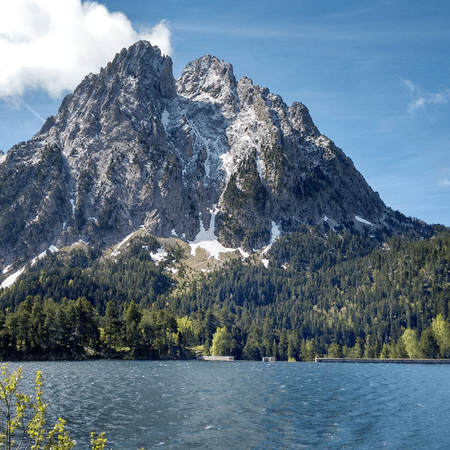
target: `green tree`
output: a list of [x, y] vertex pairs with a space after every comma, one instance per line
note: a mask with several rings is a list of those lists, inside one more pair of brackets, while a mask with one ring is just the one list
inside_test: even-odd
[[436, 339], [439, 346], [440, 354], [441, 357], [446, 358], [450, 357], [450, 325], [446, 322], [440, 313], [434, 320], [433, 318], [432, 327], [433, 333]]
[[287, 353], [288, 361], [298, 361], [300, 357], [301, 349], [304, 345], [304, 341], [300, 344], [298, 332], [294, 331], [288, 335], [288, 344]]
[[108, 349], [116, 348], [117, 343], [117, 339], [122, 324], [120, 320], [118, 311], [113, 300], [108, 300], [106, 307], [105, 315], [103, 319], [105, 335], [108, 341]]
[[45, 344], [44, 337], [44, 325], [45, 317], [43, 311], [43, 306], [41, 297], [42, 296], [38, 295], [34, 297], [33, 304], [29, 321], [29, 340], [30, 340], [32, 349], [41, 348]]
[[72, 328], [72, 332], [71, 339], [73, 343], [73, 349], [76, 350], [79, 345], [92, 345], [95, 350], [99, 335], [99, 331], [96, 311], [86, 297], [79, 297], [75, 303], [70, 306], [68, 315]]
[[217, 327], [216, 331], [213, 336], [212, 343], [210, 350], [211, 355], [216, 356], [224, 356], [233, 355], [236, 349], [236, 342], [233, 338], [231, 333], [225, 327]]
[[362, 358], [364, 354], [365, 350], [365, 345], [363, 340], [358, 336], [355, 343], [354, 347], [351, 348], [349, 352], [349, 357], [352, 358]]
[[138, 326], [142, 317], [141, 311], [139, 311], [138, 305], [132, 300], [129, 304], [124, 316], [124, 322], [126, 335], [125, 338], [125, 343], [130, 347], [132, 351], [138, 347], [141, 335], [139, 331]]
[[194, 330], [194, 323], [190, 316], [184, 316], [177, 319], [177, 325], [180, 335], [182, 335], [183, 342], [189, 347], [194, 346], [196, 342]]
[[44, 322], [45, 336], [45, 344], [47, 348], [57, 347], [60, 345], [67, 345], [70, 339], [71, 327], [66, 313], [61, 305], [57, 304], [50, 299], [47, 299], [44, 304], [44, 310], [45, 318]]
[[381, 360], [382, 359], [386, 359], [391, 357], [391, 349], [389, 345], [385, 343], [382, 348], [380, 355]]
[[287, 334], [285, 330], [283, 330], [280, 336], [280, 340], [278, 344], [278, 353], [280, 360], [284, 360], [284, 361], [288, 359], [287, 353], [288, 347], [288, 341]]
[[[4, 326], [5, 341], [9, 344], [7, 350], [10, 349], [13, 356], [17, 351], [17, 342], [18, 326], [18, 322], [16, 313], [12, 312], [7, 308], [6, 312], [6, 316]], [[8, 352], [7, 355], [8, 357]]]
[[204, 342], [205, 348], [209, 349], [211, 344], [212, 336], [213, 338], [214, 331], [216, 328], [216, 320], [214, 315], [210, 309], [208, 309], [205, 314], [205, 317], [203, 323], [203, 330]]
[[[1, 366], [2, 379], [0, 381], [0, 412], [2, 419], [0, 423], [0, 447], [6, 450], [26, 449], [37, 450], [69, 450], [75, 447], [76, 441], [70, 438], [65, 427], [65, 421], [60, 418], [50, 430], [46, 426], [45, 416], [48, 405], [43, 402], [43, 377], [41, 371], [37, 371], [35, 382], [35, 399], [27, 394], [19, 392], [19, 383], [22, 378], [22, 366], [12, 373], [8, 373], [8, 363]], [[97, 436], [91, 433], [91, 450], [104, 450], [107, 442], [104, 433]]]
[[259, 351], [257, 338], [256, 338], [254, 333], [251, 331], [247, 337], [247, 338], [246, 342], [242, 351], [242, 357], [247, 360], [258, 360], [261, 358], [260, 351]]
[[173, 336], [177, 331], [177, 323], [173, 314], [171, 310], [158, 310], [156, 318], [156, 328], [159, 334], [159, 346], [158, 351], [161, 356], [161, 351], [167, 351], [169, 355], [172, 355], [173, 347]]
[[315, 339], [314, 338], [310, 340], [303, 340], [301, 346], [301, 357], [303, 361], [314, 361], [315, 357], [319, 355], [319, 350]]
[[404, 340], [401, 338], [396, 342], [398, 343], [392, 343], [391, 346], [391, 353], [390, 357], [394, 359], [404, 359], [408, 357], [408, 353], [407, 353]]
[[17, 323], [17, 336], [18, 344], [21, 350], [28, 354], [31, 346], [29, 329], [30, 325], [30, 321], [32, 305], [32, 296], [27, 296], [25, 300], [19, 305], [16, 311]]
[[435, 337], [432, 328], [426, 328], [422, 333], [419, 345], [421, 356], [425, 358], [429, 358], [433, 359], [439, 357], [439, 347], [438, 342]]
[[420, 354], [419, 345], [417, 339], [417, 334], [415, 330], [407, 328], [403, 334], [401, 338], [404, 344], [406, 352], [410, 359], [415, 358], [419, 358]]
[[148, 357], [152, 356], [153, 345], [156, 335], [157, 312], [151, 311], [146, 310], [143, 315], [140, 322], [138, 327], [142, 335], [142, 346], [141, 351]]
[[328, 357], [331, 358], [342, 358], [343, 356], [342, 350], [341, 346], [335, 343], [332, 343], [328, 348]]

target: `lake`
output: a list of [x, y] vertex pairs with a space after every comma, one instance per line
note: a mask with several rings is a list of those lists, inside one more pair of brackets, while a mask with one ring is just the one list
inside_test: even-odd
[[[25, 385], [30, 385], [38, 368], [44, 373], [45, 402], [50, 403], [49, 411], [53, 421], [58, 416], [65, 418], [71, 435], [78, 440], [77, 448], [89, 448], [89, 431], [107, 431], [108, 448], [133, 450], [139, 448], [152, 449], [440, 449], [450, 447], [450, 365], [433, 365], [255, 362], [165, 361], [89, 361], [85, 362], [23, 362]], [[20, 364], [10, 362], [11, 371]]]

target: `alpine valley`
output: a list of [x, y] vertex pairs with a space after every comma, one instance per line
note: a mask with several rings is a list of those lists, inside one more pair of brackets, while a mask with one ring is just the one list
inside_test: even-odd
[[177, 81], [173, 77], [171, 59], [144, 40], [119, 53], [99, 74], [89, 74], [31, 140], [14, 145], [0, 160], [0, 283], [0, 350], [4, 358], [53, 358], [118, 357], [161, 358], [190, 357], [198, 353], [225, 354], [249, 360], [271, 355], [279, 359], [308, 360], [317, 354], [378, 357], [446, 357], [450, 355], [449, 295], [450, 283], [450, 234], [444, 226], [431, 226], [388, 208], [339, 147], [318, 131], [303, 103], [287, 106], [279, 96], [243, 77], [237, 82], [231, 65], [209, 55], [188, 64]]

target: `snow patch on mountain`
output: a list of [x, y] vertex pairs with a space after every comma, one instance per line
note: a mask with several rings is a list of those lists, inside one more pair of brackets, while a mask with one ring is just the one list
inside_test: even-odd
[[169, 112], [165, 108], [162, 114], [162, 121], [164, 128], [167, 128], [169, 124]]
[[126, 242], [132, 238], [132, 237], [136, 232], [134, 231], [124, 238], [116, 247], [114, 251], [111, 255], [113, 257], [115, 257], [119, 255], [120, 253], [120, 249]]
[[[11, 287], [16, 281], [19, 276], [25, 271], [26, 267], [26, 266], [22, 267], [22, 268], [5, 279], [0, 286], [1, 289], [5, 289]], [[31, 261], [31, 266], [33, 266], [38, 260], [42, 259], [47, 255], [47, 251], [44, 251], [36, 257]], [[58, 252], [58, 248], [56, 246], [52, 245], [48, 248], [49, 251], [53, 253]]]
[[324, 223], [326, 223], [333, 228], [337, 227], [340, 224], [334, 220], [325, 215], [324, 215], [320, 221], [319, 220], [319, 224]]
[[263, 163], [261, 159], [257, 157], [256, 162], [257, 171], [261, 180], [264, 178]]
[[24, 267], [19, 270], [8, 277], [3, 281], [0, 287], [0, 288], [5, 289], [10, 287], [14, 284], [17, 279], [24, 271], [26, 267], [25, 265]]
[[278, 225], [273, 221], [272, 220], [271, 236], [271, 240], [270, 244], [263, 249], [262, 253], [263, 255], [267, 253], [270, 249], [275, 241], [281, 236], [281, 231]]
[[275, 241], [277, 239], [281, 236], [281, 231], [278, 225], [273, 221], [272, 220], [271, 238], [271, 244], [269, 245], [272, 245]]
[[222, 168], [226, 173], [226, 181], [228, 181], [232, 174], [234, 170], [235, 165], [233, 163], [233, 156], [228, 152], [229, 153], [224, 153], [220, 155], [220, 159], [222, 160]]
[[229, 248], [225, 247], [218, 241], [218, 237], [214, 234], [215, 220], [216, 214], [218, 211], [216, 204], [211, 212], [210, 226], [206, 230], [202, 219], [200, 219], [200, 231], [192, 242], [189, 243], [191, 248], [191, 255], [195, 257], [197, 248], [202, 248], [207, 251], [210, 256], [220, 261], [220, 253], [227, 253], [234, 252], [238, 250], [245, 259], [250, 255], [241, 248]]
[[371, 222], [357, 215], [355, 215], [355, 219], [361, 223], [371, 226], [374, 226]]
[[152, 259], [156, 264], [157, 265], [159, 265], [159, 263], [165, 261], [168, 255], [167, 251], [163, 250], [165, 249], [161, 247], [162, 248], [157, 249], [156, 253], [152, 252], [151, 251], [150, 255]]

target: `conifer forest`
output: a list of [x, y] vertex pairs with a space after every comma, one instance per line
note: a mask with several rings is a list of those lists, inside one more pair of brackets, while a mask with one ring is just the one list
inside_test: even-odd
[[78, 247], [63, 253], [51, 253], [31, 266], [12, 286], [0, 292], [0, 352], [3, 359], [16, 360], [39, 359], [134, 358], [148, 359], [193, 358], [197, 355], [231, 355], [238, 359], [257, 360], [266, 356], [288, 361], [311, 361], [317, 356], [360, 358], [450, 358], [450, 230], [436, 225], [434, 237], [424, 239], [386, 236], [380, 245], [369, 236], [331, 231], [325, 232], [313, 227], [300, 226], [297, 231], [280, 237], [263, 256], [269, 263], [263, 264], [260, 253], [244, 258], [228, 258], [217, 270], [192, 272], [187, 265], [188, 256], [181, 246], [173, 244], [165, 261], [155, 262], [149, 254], [161, 245], [153, 236], [139, 236], [132, 240], [126, 251], [115, 258], [107, 258], [99, 247]]

